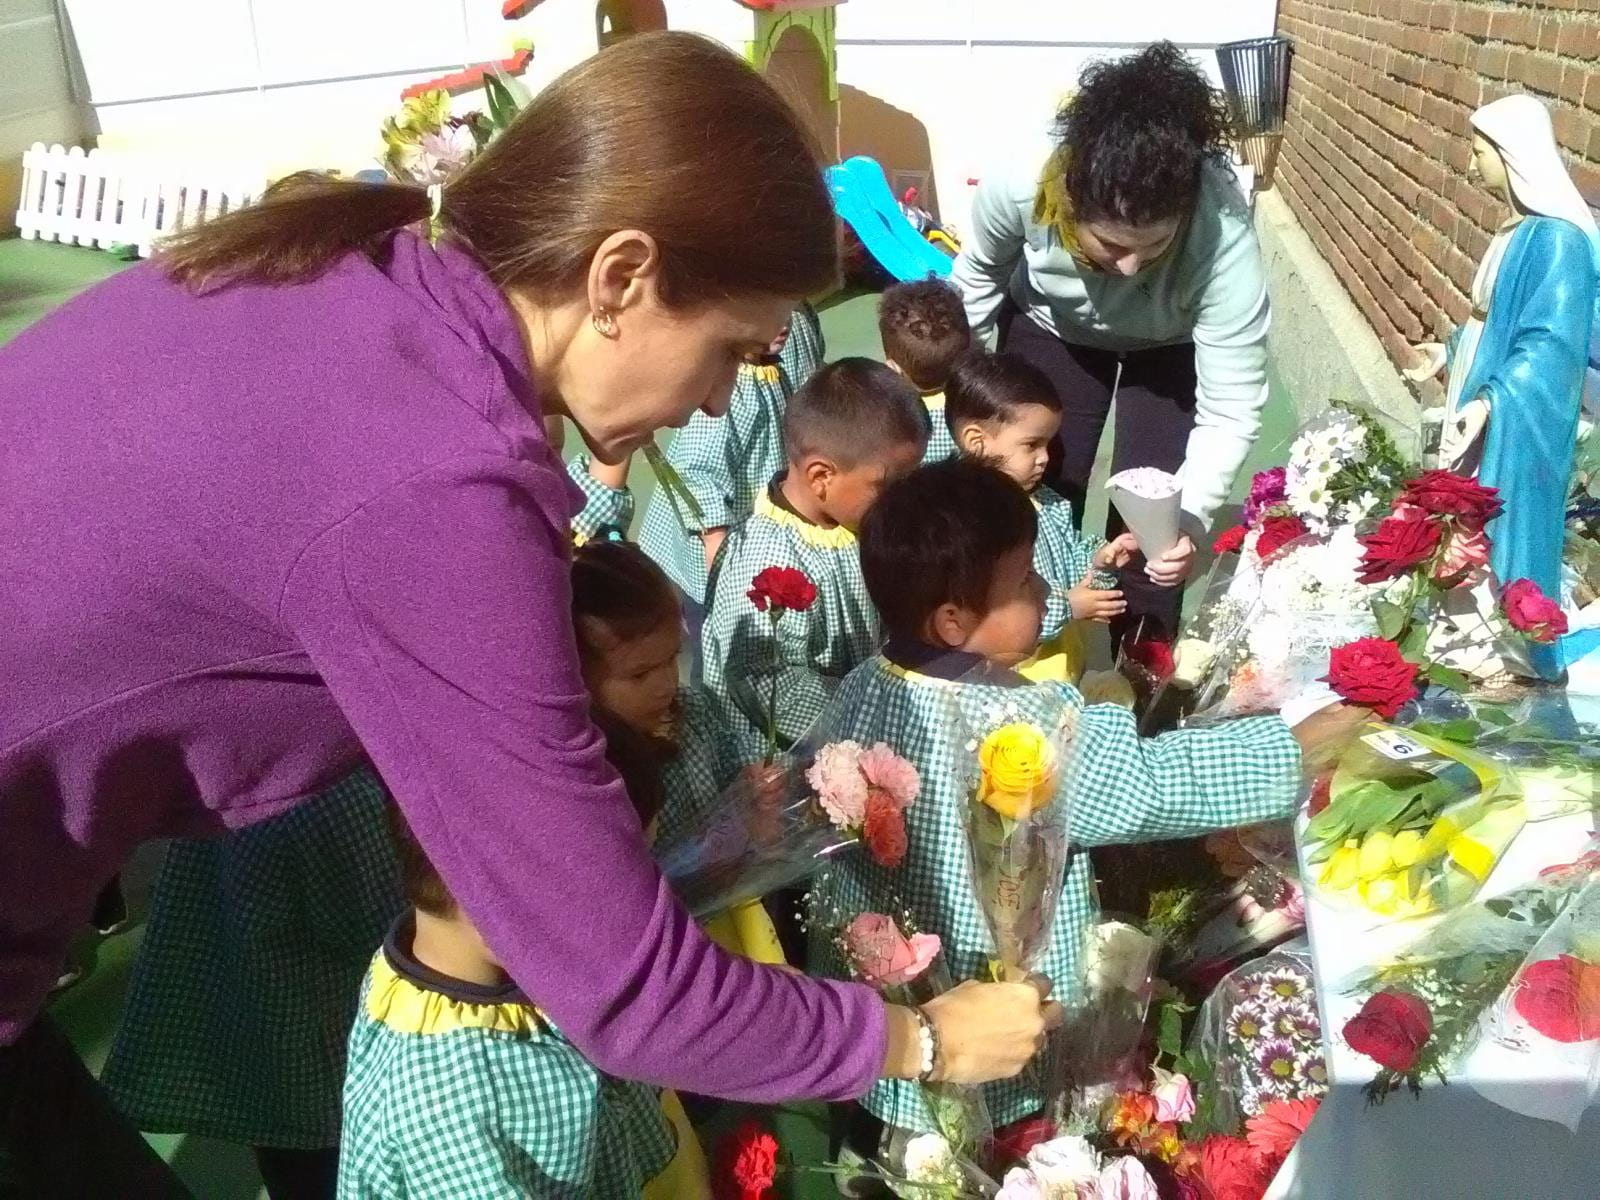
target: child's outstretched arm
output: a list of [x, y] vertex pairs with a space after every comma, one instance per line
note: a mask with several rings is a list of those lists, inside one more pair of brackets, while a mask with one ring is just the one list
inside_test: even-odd
[[632, 523], [635, 510], [633, 496], [628, 487], [629, 462], [613, 467], [593, 461], [587, 453], [576, 455], [567, 465], [568, 475], [584, 493], [584, 507], [571, 522], [575, 542], [581, 545], [614, 530], [621, 536], [626, 536]]

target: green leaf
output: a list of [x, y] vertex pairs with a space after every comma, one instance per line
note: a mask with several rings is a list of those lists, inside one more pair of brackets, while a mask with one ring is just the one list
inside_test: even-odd
[[1373, 601], [1372, 607], [1377, 623], [1380, 636], [1387, 640], [1396, 640], [1404, 628], [1410, 615], [1408, 609], [1387, 600], [1379, 599]]
[[1499, 708], [1488, 707], [1481, 710], [1478, 714], [1479, 718], [1485, 723], [1499, 727], [1508, 727], [1515, 724], [1515, 718], [1510, 714]]
[[1412, 625], [1400, 641], [1399, 646], [1402, 656], [1412, 661], [1416, 661], [1422, 658], [1425, 652], [1429, 631], [1427, 624], [1418, 623]]
[[1174, 1057], [1181, 1055], [1182, 1049], [1182, 1014], [1177, 1005], [1169, 1004], [1163, 1007], [1160, 1014], [1157, 1046], [1163, 1054]]
[[1494, 915], [1504, 918], [1510, 915], [1512, 903], [1508, 898], [1496, 898], [1486, 901], [1484, 907]]
[[1469, 678], [1463, 672], [1431, 662], [1426, 668], [1426, 676], [1432, 682], [1449, 690], [1460, 693], [1466, 692], [1471, 687]]
[[1479, 727], [1472, 720], [1465, 718], [1457, 718], [1440, 722], [1426, 721], [1417, 723], [1411, 727], [1416, 732], [1464, 745], [1473, 745], [1478, 741]]
[[518, 109], [516, 102], [502, 81], [495, 75], [489, 74], [484, 77], [483, 83], [486, 99], [490, 109], [490, 115], [497, 131], [503, 131], [517, 115]]

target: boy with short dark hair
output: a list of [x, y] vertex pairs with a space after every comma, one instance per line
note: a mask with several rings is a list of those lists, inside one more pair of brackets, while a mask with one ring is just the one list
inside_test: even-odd
[[[704, 632], [703, 677], [738, 740], [743, 762], [756, 762], [764, 756], [774, 683], [781, 701], [776, 721], [780, 746], [788, 747], [807, 730], [843, 677], [878, 648], [878, 620], [861, 579], [855, 529], [885, 483], [915, 468], [928, 439], [928, 417], [913, 386], [882, 364], [855, 357], [824, 366], [791, 398], [782, 420], [787, 466], [757, 499], [753, 514], [729, 535], [712, 573], [710, 610]], [[783, 611], [777, 618], [756, 608], [749, 595], [755, 575], [773, 566], [800, 570], [816, 588], [818, 596], [808, 609]]]
[[971, 333], [960, 292], [936, 278], [896, 284], [885, 290], [879, 304], [879, 331], [888, 364], [916, 387], [929, 414], [932, 428], [924, 462], [940, 461], [956, 451], [943, 418], [945, 385], [957, 360], [972, 347]]

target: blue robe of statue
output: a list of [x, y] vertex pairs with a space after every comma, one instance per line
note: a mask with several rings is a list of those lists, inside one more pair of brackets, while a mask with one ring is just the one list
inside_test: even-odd
[[[1489, 414], [1478, 473], [1481, 483], [1499, 489], [1506, 508], [1486, 529], [1492, 544], [1491, 563], [1502, 586], [1522, 577], [1533, 581], [1547, 596], [1558, 597], [1565, 526], [1565, 511], [1597, 293], [1597, 252], [1586, 232], [1566, 220], [1530, 214], [1513, 232], [1494, 282], [1481, 337], [1457, 402], [1458, 407], [1480, 397], [1488, 401]], [[1529, 645], [1529, 656], [1535, 670], [1545, 679], [1559, 679], [1562, 670], [1555, 646]]]

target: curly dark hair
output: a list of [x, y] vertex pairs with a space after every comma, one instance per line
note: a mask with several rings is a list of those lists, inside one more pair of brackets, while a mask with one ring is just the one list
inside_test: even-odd
[[971, 332], [960, 292], [940, 279], [929, 278], [895, 284], [884, 291], [879, 304], [879, 329], [886, 357], [902, 370], [920, 391], [942, 388], [955, 361], [971, 347]]
[[1081, 75], [1078, 89], [1057, 115], [1056, 135], [1069, 151], [1065, 186], [1075, 214], [1082, 219], [1109, 219], [1137, 226], [1186, 215], [1193, 210], [1205, 161], [1226, 156], [1230, 122], [1224, 97], [1212, 87], [1200, 68], [1170, 41], [1160, 41], [1129, 57], [1091, 63]]

